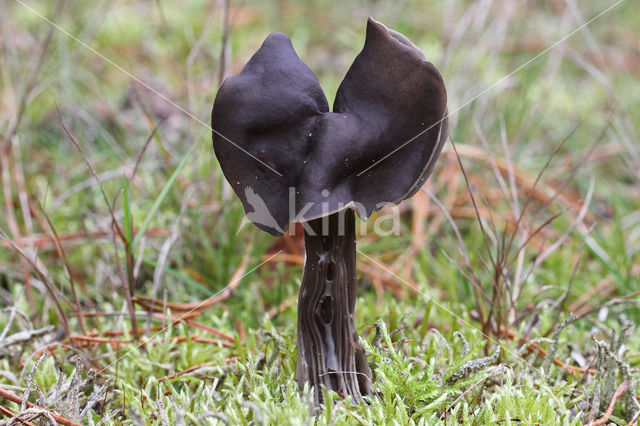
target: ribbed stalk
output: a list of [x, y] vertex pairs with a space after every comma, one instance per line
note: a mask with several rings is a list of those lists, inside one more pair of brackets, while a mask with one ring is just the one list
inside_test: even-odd
[[321, 403], [320, 384], [343, 395], [350, 395], [356, 402], [361, 400], [363, 395], [371, 394], [371, 373], [364, 352], [360, 347], [358, 335], [354, 323], [354, 312], [356, 297], [355, 216], [352, 210], [347, 210], [308, 222], [309, 231], [305, 229], [306, 260], [298, 304], [298, 344], [297, 379], [301, 388], [306, 381], [315, 389], [315, 403]]

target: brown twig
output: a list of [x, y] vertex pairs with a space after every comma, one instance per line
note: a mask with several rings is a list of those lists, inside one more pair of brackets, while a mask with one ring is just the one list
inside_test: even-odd
[[604, 425], [609, 419], [612, 414], [617, 400], [624, 392], [628, 388], [628, 383], [625, 379], [621, 384], [615, 392], [603, 417], [592, 423], [593, 426], [597, 426]]
[[[189, 321], [190, 319], [198, 316], [198, 314], [194, 314], [192, 315], [186, 315], [179, 318], [173, 319], [171, 325], [173, 326], [185, 320]], [[160, 325], [146, 328], [142, 332], [151, 332], [160, 331], [167, 327], [167, 324]], [[106, 331], [102, 334], [105, 336], [120, 336], [126, 333], [122, 330], [114, 330], [112, 331]], [[200, 324], [196, 323], [199, 327], [195, 327], [200, 328], [206, 331], [216, 332], [228, 339], [232, 339], [232, 338], [222, 333]], [[156, 319], [166, 321], [167, 317], [163, 315], [159, 315], [155, 312]], [[88, 336], [99, 336], [98, 332], [91, 332], [87, 333], [83, 333], [83, 335]], [[85, 313], [84, 316], [93, 316], [93, 315]], [[74, 314], [75, 317], [79, 314]]]
[[15, 420], [23, 424], [31, 426], [35, 426], [34, 424], [26, 420], [20, 418], [15, 416], [17, 415], [10, 410], [0, 405], [0, 412], [9, 418], [15, 418]]
[[[47, 411], [53, 418], [57, 423], [67, 426], [81, 426], [79, 424], [61, 416], [57, 414], [52, 410], [48, 410], [42, 407], [26, 401], [26, 406], [29, 408], [35, 408], [40, 410]], [[16, 395], [0, 387], [0, 396], [8, 400], [20, 405], [23, 403], [23, 399]]]
[[[75, 341], [101, 344], [102, 343], [109, 344], [113, 346], [117, 346], [123, 344], [132, 343], [138, 339], [122, 339], [110, 337], [79, 335], [73, 335], [69, 338]], [[198, 336], [175, 336], [171, 338], [171, 340], [178, 343], [185, 342], [187, 338], [194, 342], [218, 345], [229, 348], [233, 346], [231, 343], [214, 339], [211, 339]], [[144, 343], [150, 343], [154, 344], [158, 343], [162, 343], [161, 341], [149, 340]]]
[[184, 322], [190, 326], [206, 331], [214, 335], [225, 339], [230, 341], [231, 343], [235, 343], [236, 341], [234, 338], [226, 334], [205, 325], [196, 322], [190, 319], [188, 319]]
[[[111, 316], [114, 317], [121, 316], [126, 314], [120, 311], [113, 312], [85, 312], [82, 314], [86, 317], [96, 318], [97, 317], [107, 317]], [[168, 317], [161, 313], [153, 313], [153, 319], [160, 321], [167, 321]], [[173, 321], [178, 321], [186, 319], [184, 318], [191, 319], [197, 317], [201, 314], [198, 313], [193, 313], [193, 315], [183, 316], [179, 319]], [[144, 316], [148, 315], [147, 312], [139, 311], [135, 313], [138, 316]], [[79, 313], [72, 313], [71, 316], [77, 316]]]

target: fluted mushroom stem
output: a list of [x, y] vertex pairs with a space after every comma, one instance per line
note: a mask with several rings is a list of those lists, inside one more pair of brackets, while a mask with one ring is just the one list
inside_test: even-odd
[[350, 395], [356, 403], [361, 400], [362, 396], [371, 394], [371, 373], [354, 324], [354, 313], [356, 297], [356, 258], [355, 217], [352, 210], [348, 209], [307, 223], [314, 233], [305, 231], [306, 260], [298, 304], [298, 344], [297, 379], [301, 389], [307, 381], [315, 391], [315, 403], [321, 402], [320, 384], [343, 395]]

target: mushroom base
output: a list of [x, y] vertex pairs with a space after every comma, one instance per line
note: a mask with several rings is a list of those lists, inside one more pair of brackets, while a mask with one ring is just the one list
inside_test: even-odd
[[359, 343], [359, 337], [354, 324], [354, 313], [356, 297], [356, 259], [355, 216], [352, 210], [348, 209], [323, 218], [310, 221], [306, 224], [305, 233], [306, 259], [298, 303], [298, 341], [297, 380], [301, 389], [307, 381], [315, 390], [315, 402], [319, 403], [321, 399], [318, 385], [323, 384], [329, 389], [346, 396], [350, 395], [356, 402], [361, 400], [362, 396], [371, 394], [371, 372], [364, 352]]

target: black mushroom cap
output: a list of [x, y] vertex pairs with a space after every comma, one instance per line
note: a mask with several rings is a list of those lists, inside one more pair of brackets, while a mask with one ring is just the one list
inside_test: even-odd
[[446, 90], [440, 73], [409, 39], [369, 18], [364, 46], [347, 73], [337, 92], [333, 112], [329, 112], [328, 103], [312, 71], [298, 58], [288, 37], [279, 33], [270, 34], [238, 76], [225, 79], [216, 97], [212, 113], [213, 141], [215, 152], [225, 176], [242, 202], [249, 219], [260, 228], [275, 235], [282, 234], [290, 221], [301, 222], [328, 215], [352, 207], [363, 220], [386, 203], [396, 203], [413, 195], [430, 175], [448, 134]]

